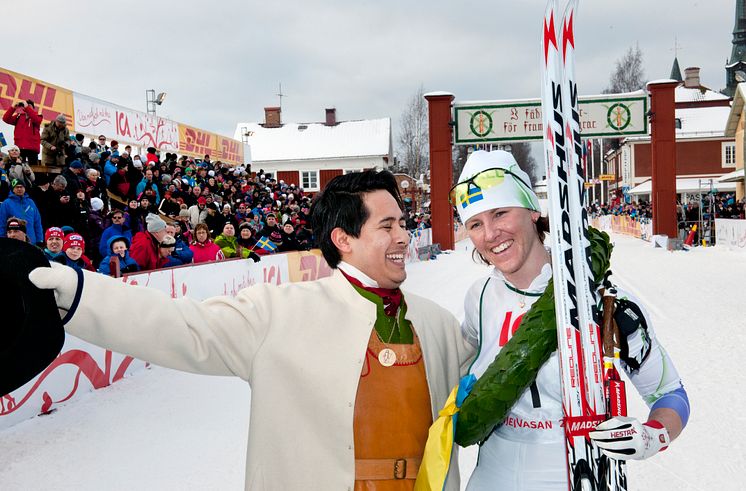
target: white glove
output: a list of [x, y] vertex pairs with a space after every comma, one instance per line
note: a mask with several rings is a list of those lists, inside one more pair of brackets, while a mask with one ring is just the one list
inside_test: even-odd
[[55, 262], [51, 262], [49, 267], [42, 267], [36, 268], [29, 273], [29, 279], [38, 289], [50, 289], [54, 290], [54, 295], [61, 317], [64, 317], [73, 304], [78, 284], [78, 273], [72, 268]]
[[589, 436], [607, 457], [617, 460], [644, 460], [667, 448], [670, 443], [670, 438], [667, 430], [660, 422], [652, 420], [643, 424], [635, 418], [618, 416], [600, 423], [595, 430], [590, 432]]

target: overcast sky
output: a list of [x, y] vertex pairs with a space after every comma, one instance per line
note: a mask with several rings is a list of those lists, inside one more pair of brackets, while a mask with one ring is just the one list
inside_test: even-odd
[[[545, 0], [422, 0], [415, 2], [404, 0], [285, 0], [281, 2], [224, 0], [128, 0], [124, 2], [81, 0], [74, 2], [27, 0], [4, 4], [1, 66], [92, 96], [144, 112], [146, 88], [169, 94], [158, 115], [233, 137], [237, 121], [263, 121], [263, 107], [278, 104], [278, 83], [287, 97], [283, 99], [283, 122], [323, 121], [325, 107], [337, 107], [338, 120], [391, 117], [396, 128], [401, 110], [418, 87], [453, 92], [458, 100], [488, 100], [539, 97], [539, 38]], [[703, 84], [719, 91], [725, 84], [724, 65], [730, 54], [736, 0], [598, 0], [581, 1], [576, 26], [578, 83], [582, 94], [599, 93], [607, 84], [614, 62], [631, 46], [638, 42], [643, 54], [647, 79], [668, 78], [674, 56], [674, 39], [678, 37], [680, 67], [701, 66]]]

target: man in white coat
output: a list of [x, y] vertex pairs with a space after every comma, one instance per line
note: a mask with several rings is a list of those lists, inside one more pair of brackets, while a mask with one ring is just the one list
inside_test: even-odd
[[[339, 490], [412, 489], [429, 427], [474, 352], [463, 340], [457, 319], [433, 302], [398, 290], [406, 276], [404, 260], [409, 240], [396, 181], [391, 173], [368, 171], [335, 177], [313, 203], [312, 216], [313, 232], [329, 265], [335, 270], [332, 276], [317, 281], [282, 285], [256, 285], [239, 292], [235, 297], [216, 297], [200, 302], [186, 298], [172, 300], [164, 293], [123, 283], [106, 276], [77, 271], [60, 265], [33, 270], [29, 277], [38, 288], [53, 289], [67, 332], [90, 342], [158, 365], [196, 373], [237, 376], [249, 382], [252, 393], [245, 488], [249, 490]], [[460, 489], [455, 452], [446, 489]]]

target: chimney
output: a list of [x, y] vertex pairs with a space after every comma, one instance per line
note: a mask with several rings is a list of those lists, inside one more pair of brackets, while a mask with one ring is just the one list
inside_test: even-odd
[[325, 125], [328, 126], [334, 126], [337, 124], [336, 117], [336, 109], [334, 108], [326, 108], [326, 121]]
[[264, 107], [265, 117], [264, 128], [277, 128], [281, 126], [281, 107]]
[[700, 67], [690, 67], [685, 69], [684, 86], [688, 88], [698, 88], [701, 86], [700, 81]]

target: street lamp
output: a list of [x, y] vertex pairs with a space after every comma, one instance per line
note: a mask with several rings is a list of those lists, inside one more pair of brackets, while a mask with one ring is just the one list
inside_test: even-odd
[[160, 106], [164, 101], [166, 97], [166, 92], [161, 92], [156, 96], [154, 89], [147, 89], [146, 92], [146, 106], [147, 114], [155, 116], [156, 114], [156, 106]]

